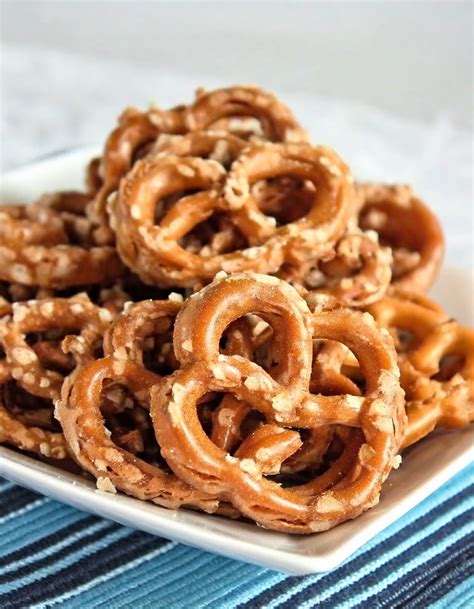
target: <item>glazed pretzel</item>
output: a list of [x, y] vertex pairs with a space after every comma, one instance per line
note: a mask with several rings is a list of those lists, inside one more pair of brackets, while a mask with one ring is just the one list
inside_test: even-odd
[[[15, 303], [12, 307], [12, 316], [4, 318], [1, 323], [0, 343], [5, 351], [6, 356], [3, 362], [4, 372], [2, 376], [3, 395], [5, 402], [0, 408], [2, 427], [1, 441], [42, 455], [63, 460], [67, 455], [67, 447], [62, 433], [48, 430], [52, 420], [53, 402], [57, 399], [64, 380], [64, 373], [57, 371], [69, 368], [69, 360], [60, 357], [58, 341], [49, 345], [41, 342], [31, 346], [27, 341], [27, 336], [40, 332], [60, 330], [62, 334], [76, 334], [84, 352], [91, 350], [95, 342], [100, 339], [111, 317], [108, 312], [93, 305], [85, 295], [79, 295], [69, 299], [53, 298], [25, 303]], [[22, 412], [21, 404], [12, 404], [8, 408], [6, 389], [6, 383], [14, 383], [29, 395], [46, 400], [49, 405], [42, 411]], [[42, 423], [46, 426], [43, 430]]]
[[278, 276], [290, 282], [305, 298], [312, 308], [320, 299], [320, 295], [327, 295], [333, 297], [338, 303], [351, 307], [360, 307], [379, 300], [385, 293], [390, 284], [392, 258], [390, 249], [379, 245], [376, 233], [367, 232], [365, 233], [351, 233], [342, 237], [336, 244], [332, 252], [320, 261], [314, 261], [310, 260], [303, 264], [283, 267]]
[[[467, 426], [474, 418], [474, 331], [448, 319], [445, 313], [425, 297], [421, 298], [404, 293], [397, 293], [368, 307], [378, 324], [387, 329], [394, 335], [398, 345], [402, 387], [406, 392], [408, 422], [403, 444], [406, 447], [421, 439], [437, 427], [454, 428]], [[401, 341], [396, 338], [400, 331], [409, 332], [410, 336]]]
[[[244, 274], [217, 281], [189, 299], [178, 316], [174, 333], [175, 352], [182, 368], [163, 380], [151, 390], [151, 412], [157, 438], [167, 462], [182, 479], [205, 491], [218, 493], [245, 515], [270, 528], [291, 532], [306, 533], [327, 529], [349, 518], [353, 518], [378, 500], [381, 486], [390, 470], [404, 426], [404, 416], [395, 357], [389, 343], [380, 335], [373, 322], [359, 314], [342, 310], [311, 317], [306, 304], [288, 284], [267, 276]], [[319, 492], [318, 478], [299, 489], [284, 489], [262, 476], [262, 470], [252, 458], [231, 456], [214, 444], [203, 431], [196, 414], [196, 403], [209, 390], [229, 393], [247, 402], [266, 417], [268, 423], [279, 428], [312, 428], [335, 423], [363, 428], [365, 439], [353, 437], [351, 471], [336, 487]], [[347, 396], [328, 397], [309, 393], [313, 336], [330, 340], [340, 340], [342, 326], [345, 330], [344, 340], [360, 360], [368, 383], [365, 397]], [[276, 365], [269, 374], [253, 362], [238, 356], [227, 356], [219, 353], [219, 340], [228, 325], [247, 313], [256, 313], [274, 327], [273, 349]], [[288, 433], [275, 428], [260, 430], [265, 448], [269, 448], [269, 435]]]
[[106, 206], [108, 196], [117, 189], [120, 181], [131, 168], [137, 158], [147, 153], [152, 144], [161, 133], [181, 133], [185, 131], [182, 121], [182, 109], [175, 109], [164, 111], [157, 108], [153, 108], [147, 112], [141, 112], [134, 108], [127, 108], [119, 118], [118, 125], [108, 137], [100, 163], [100, 167], [91, 169], [90, 179], [93, 183], [98, 185], [99, 180], [95, 179], [94, 174], [100, 176], [101, 185], [97, 192], [94, 200], [89, 207], [88, 213], [93, 222], [97, 225], [96, 238], [99, 243], [110, 243], [112, 239], [108, 226]]
[[379, 184], [358, 184], [357, 189], [362, 204], [358, 221], [363, 230], [375, 230], [379, 235], [381, 242], [393, 248], [393, 284], [402, 289], [422, 292], [427, 291], [437, 277], [444, 253], [444, 236], [438, 220], [432, 211], [419, 199], [415, 196], [411, 188], [407, 186], [391, 186]]
[[192, 157], [215, 160], [228, 169], [234, 161], [248, 144], [245, 140], [224, 131], [211, 131], [197, 131], [189, 133], [185, 135], [162, 135], [158, 138], [148, 154], [151, 156], [158, 155], [172, 154], [177, 156]]
[[[132, 436], [123, 434], [114, 442], [114, 431], [109, 429], [101, 411], [101, 405], [106, 394], [111, 397], [111, 389], [124, 387], [137, 403], [147, 409], [150, 389], [161, 377], [143, 367], [143, 354], [146, 340], [151, 337], [157, 339], [160, 333], [166, 333], [180, 307], [178, 302], [145, 301], [131, 306], [113, 322], [104, 342], [104, 352], [113, 354], [86, 365], [68, 378], [64, 384], [57, 410], [67, 441], [77, 461], [96, 478], [99, 489], [114, 492], [116, 488], [140, 499], [150, 500], [160, 505], [175, 509], [182, 506], [197, 507], [210, 513], [218, 509], [218, 501], [211, 495], [194, 490], [156, 464], [151, 464], [134, 454], [143, 450], [143, 428]], [[113, 408], [117, 411], [122, 407], [120, 395]]]
[[2, 205], [0, 208], [0, 243], [3, 248], [7, 247], [7, 244], [20, 242], [25, 245], [39, 244], [46, 245], [55, 245], [59, 243], [64, 243], [66, 236], [64, 224], [60, 216], [53, 211], [36, 204], [37, 205]]
[[[283, 433], [281, 428], [277, 431], [276, 426], [266, 425], [259, 429], [260, 422], [256, 421], [248, 427], [248, 416], [255, 412], [249, 404], [236, 398], [230, 394], [226, 394], [212, 414], [212, 427], [209, 435], [213, 443], [227, 452], [243, 455], [249, 450], [249, 445], [258, 447], [262, 435], [267, 436], [272, 449], [260, 451], [253, 451], [252, 457], [266, 474], [274, 473], [293, 474], [309, 469], [313, 470], [321, 464], [333, 436], [333, 426], [324, 427], [304, 430], [304, 439], [296, 432]], [[228, 355], [239, 355], [265, 366], [265, 362], [257, 354], [268, 342], [272, 337], [271, 326], [259, 318], [254, 319], [247, 317], [238, 320], [230, 325], [226, 333], [227, 338], [224, 353]], [[311, 378], [311, 393], [324, 393], [323, 390], [312, 391], [315, 385]], [[274, 434], [278, 434], [278, 442], [274, 443]], [[338, 393], [351, 393], [343, 390]], [[271, 352], [266, 354], [271, 357]]]
[[[90, 223], [76, 211], [81, 202], [76, 193], [58, 193], [32, 206], [4, 207], [0, 217], [0, 280], [36, 287], [52, 289], [62, 289], [73, 286], [84, 285], [111, 281], [123, 274], [123, 266], [113, 247], [98, 247], [89, 241], [90, 233]], [[55, 208], [62, 206], [62, 212]]]
[[[241, 133], [243, 125], [242, 118], [254, 117], [260, 122], [262, 136], [267, 140], [275, 142], [296, 142], [307, 141], [307, 135], [296, 120], [288, 108], [273, 95], [257, 87], [248, 85], [246, 86], [237, 86], [206, 92], [199, 89], [195, 102], [186, 108], [184, 118], [187, 130], [191, 131], [212, 129], [222, 125], [231, 133], [235, 127], [237, 133]], [[234, 124], [229, 120], [221, 121], [230, 118], [236, 118]]]
[[[352, 211], [353, 194], [350, 176], [346, 167], [332, 151], [321, 147], [313, 148], [295, 144], [268, 144], [249, 147], [234, 163], [226, 177], [221, 165], [213, 161], [192, 157], [178, 157], [171, 155], [137, 162], [122, 184], [111, 211], [111, 223], [116, 233], [118, 250], [123, 260], [146, 282], [164, 285], [192, 286], [199, 282], [207, 283], [221, 270], [231, 272], [251, 270], [270, 272], [278, 270], [285, 258], [295, 260], [306, 251], [326, 251], [344, 229], [344, 222]], [[312, 181], [317, 189], [314, 195], [311, 208], [304, 217], [278, 228], [275, 219], [260, 212], [250, 193], [250, 185], [258, 180], [281, 175], [291, 175]], [[180, 245], [179, 240], [217, 211], [230, 213], [232, 221], [251, 247], [213, 256], [198, 255]], [[154, 227], [154, 212], [158, 201], [171, 194], [198, 189], [202, 192], [180, 198], [164, 215]]]
[[155, 365], [168, 363], [172, 368], [177, 364], [172, 351], [172, 332], [175, 319], [182, 306], [182, 299], [176, 293], [170, 301], [148, 300], [128, 305], [123, 313], [115, 319], [104, 338], [104, 354], [123, 360], [129, 360], [142, 366], [145, 366], [144, 352], [147, 347], [152, 347], [157, 358]]

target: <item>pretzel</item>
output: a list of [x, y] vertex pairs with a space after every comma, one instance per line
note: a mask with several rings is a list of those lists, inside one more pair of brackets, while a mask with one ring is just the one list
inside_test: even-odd
[[[321, 464], [333, 436], [333, 426], [303, 430], [298, 434], [286, 435], [279, 431], [278, 440], [283, 445], [288, 441], [289, 452], [287, 458], [278, 443], [271, 452], [275, 457], [282, 452], [282, 458], [269, 464], [266, 457], [263, 461], [259, 453], [251, 456], [263, 469], [264, 473], [273, 473], [293, 474], [309, 469], [313, 470]], [[226, 394], [212, 414], [212, 424], [209, 436], [214, 444], [230, 453], [237, 449], [236, 455], [247, 450], [248, 438], [254, 434], [267, 433], [263, 430], [259, 430], [260, 421], [256, 420], [249, 425], [248, 420], [254, 412], [248, 403], [237, 399], [230, 394]], [[226, 332], [227, 339], [224, 353], [228, 355], [239, 355], [252, 360], [269, 369], [270, 365], [266, 365], [259, 350], [268, 343], [272, 336], [271, 327], [261, 319], [252, 319], [242, 318], [231, 324]], [[311, 393], [323, 393], [323, 391], [313, 391], [313, 380], [311, 380]], [[271, 351], [265, 355], [272, 357]]]
[[88, 211], [89, 216], [98, 227], [96, 234], [97, 242], [105, 244], [109, 243], [113, 240], [108, 225], [106, 206], [108, 196], [116, 190], [122, 177], [131, 169], [136, 159], [147, 152], [149, 148], [161, 133], [184, 133], [184, 126], [181, 119], [182, 111], [178, 109], [164, 111], [154, 107], [147, 112], [141, 112], [134, 108], [127, 108], [119, 118], [119, 123], [116, 129], [112, 131], [107, 140], [98, 170], [102, 183]]
[[[161, 285], [176, 285], [186, 287], [208, 282], [221, 270], [231, 272], [251, 270], [270, 272], [278, 270], [285, 258], [294, 260], [305, 251], [326, 250], [344, 229], [344, 222], [352, 210], [353, 201], [351, 179], [346, 167], [334, 153], [326, 148], [294, 144], [268, 144], [250, 147], [235, 161], [226, 177], [223, 189], [221, 185], [225, 175], [221, 165], [209, 160], [192, 157], [178, 157], [171, 155], [137, 162], [121, 185], [118, 196], [112, 204], [111, 215], [112, 226], [116, 233], [118, 250], [124, 262], [146, 282]], [[260, 212], [250, 196], [250, 184], [269, 177], [289, 174], [312, 181], [317, 187], [310, 210], [304, 217], [277, 228], [275, 219]], [[230, 213], [232, 221], [251, 246], [215, 256], [200, 256], [184, 248], [178, 241], [217, 211]], [[164, 215], [157, 226], [153, 226], [156, 203], [168, 195], [191, 189], [201, 191], [178, 200]]]
[[178, 302], [145, 301], [131, 306], [115, 320], [104, 342], [105, 353], [111, 354], [88, 365], [69, 377], [63, 385], [62, 394], [57, 406], [57, 414], [72, 452], [81, 466], [97, 478], [97, 487], [101, 490], [115, 492], [116, 488], [140, 499], [147, 499], [163, 506], [175, 509], [182, 506], [197, 507], [210, 513], [218, 510], [218, 501], [210, 495], [192, 489], [173, 475], [167, 473], [157, 464], [151, 465], [135, 454], [143, 451], [143, 429], [135, 428], [135, 433], [119, 429], [119, 434], [109, 431], [100, 409], [107, 390], [116, 388], [125, 387], [138, 405], [148, 408], [149, 390], [161, 377], [143, 367], [143, 354], [146, 339], [167, 331], [180, 306]]
[[90, 223], [82, 215], [68, 211], [59, 212], [55, 206], [77, 210], [78, 200], [81, 206], [82, 196], [77, 197], [77, 193], [58, 193], [32, 206], [4, 207], [0, 217], [0, 280], [36, 287], [52, 289], [63, 289], [71, 286], [84, 285], [110, 281], [123, 274], [123, 267], [114, 249], [110, 247], [96, 247], [88, 241], [90, 234]]
[[[71, 190], [46, 193], [39, 198], [38, 205], [47, 207], [60, 212], [78, 215], [85, 215], [87, 205], [91, 199], [91, 194], [87, 192], [83, 192]], [[92, 163], [98, 159], [93, 159]]]
[[101, 173], [101, 157], [93, 157], [89, 163], [86, 169], [86, 183], [87, 191], [93, 198], [98, 192], [103, 185], [103, 181]]
[[183, 135], [169, 135], [163, 134], [159, 136], [155, 143], [148, 153], [150, 156], [170, 154], [187, 157], [189, 156], [215, 160], [228, 169], [233, 162], [247, 145], [246, 141], [225, 131], [218, 130], [216, 131], [208, 130], [210, 131], [196, 131]]
[[[412, 335], [396, 342], [400, 351], [399, 360], [402, 386], [406, 393], [408, 422], [403, 444], [404, 448], [426, 436], [435, 428], [455, 428], [464, 427], [474, 420], [474, 331], [448, 319], [445, 313], [425, 297], [421, 300], [416, 296], [411, 297], [405, 293], [399, 293], [381, 300], [368, 308], [379, 324], [393, 332], [395, 330], [408, 332]], [[445, 362], [446, 358], [451, 358], [451, 362]]]
[[[12, 318], [7, 317], [1, 322], [0, 343], [5, 350], [6, 358], [0, 364], [4, 371], [0, 376], [3, 389], [3, 403], [0, 408], [2, 425], [1, 441], [18, 446], [22, 449], [58, 459], [64, 459], [69, 454], [62, 433], [51, 431], [52, 415], [52, 402], [58, 398], [64, 377], [68, 372], [69, 361], [64, 354], [60, 355], [60, 346], [55, 342], [49, 345], [41, 342], [30, 346], [26, 339], [27, 335], [41, 332], [59, 330], [63, 333], [77, 333], [84, 352], [92, 348], [95, 342], [102, 334], [111, 317], [108, 312], [93, 305], [85, 295], [79, 295], [70, 299], [53, 298], [25, 303], [15, 303], [12, 307]], [[15, 403], [16, 395], [7, 401], [6, 385], [13, 383], [27, 395], [46, 400], [43, 411], [24, 411], [21, 403]], [[67, 370], [62, 373], [58, 369]]]
[[[160, 364], [167, 364], [173, 367], [176, 363], [172, 349], [172, 332], [175, 319], [182, 305], [182, 297], [174, 293], [172, 299], [167, 301], [148, 300], [128, 305], [123, 313], [114, 320], [104, 338], [104, 354], [123, 360], [129, 360], [142, 366], [151, 363], [154, 370], [158, 370]], [[156, 362], [146, 362], [144, 356], [145, 349], [152, 347]]]
[[390, 248], [379, 246], [376, 234], [368, 232], [359, 234], [355, 233], [346, 235], [339, 240], [331, 253], [321, 260], [317, 261], [310, 260], [298, 266], [294, 265], [288, 265], [283, 267], [278, 276], [290, 282], [304, 296], [311, 307], [313, 303], [317, 302], [321, 294], [330, 296], [343, 305], [353, 307], [360, 307], [376, 301], [384, 295], [390, 283], [392, 258]]
[[423, 292], [428, 290], [436, 278], [444, 255], [444, 236], [438, 220], [431, 210], [419, 199], [414, 194], [409, 186], [390, 186], [379, 184], [358, 184], [357, 188], [362, 204], [359, 217], [359, 224], [363, 230], [372, 229], [379, 234], [381, 242], [393, 248], [393, 284], [401, 289]]
[[3, 251], [8, 245], [20, 242], [26, 246], [35, 244], [50, 245], [54, 245], [66, 241], [66, 235], [63, 222], [60, 216], [53, 211], [45, 208], [40, 205], [2, 205], [0, 208], [0, 245]]
[[[264, 526], [289, 532], [307, 533], [327, 529], [362, 512], [378, 500], [381, 485], [389, 472], [398, 448], [398, 439], [404, 427], [403, 401], [398, 383], [395, 356], [389, 343], [380, 335], [373, 322], [356, 313], [342, 310], [324, 313], [312, 318], [305, 303], [293, 288], [276, 278], [253, 274], [243, 274], [216, 281], [187, 300], [176, 321], [174, 333], [174, 349], [182, 368], [163, 379], [151, 391], [151, 413], [158, 442], [168, 463], [181, 479], [202, 490], [217, 493], [244, 514]], [[284, 489], [262, 476], [262, 471], [254, 459], [233, 457], [212, 443], [203, 431], [196, 414], [196, 403], [209, 390], [225, 392], [247, 402], [266, 417], [269, 424], [287, 428], [310, 428], [333, 424], [362, 427], [366, 440], [361, 445], [361, 436], [352, 441], [359, 445], [342, 487], [312, 494], [311, 482], [299, 492], [294, 488]], [[311, 370], [312, 336], [339, 341], [343, 332], [345, 341], [360, 359], [367, 381], [367, 392], [363, 398], [342, 396], [332, 397], [309, 394], [309, 385]], [[276, 364], [271, 376], [255, 363], [238, 356], [227, 356], [219, 353], [219, 340], [226, 326], [247, 313], [256, 313], [273, 326], [274, 331], [273, 346]]]
[[[252, 117], [260, 122], [262, 136], [267, 140], [277, 142], [296, 142], [307, 141], [307, 135], [296, 120], [288, 108], [273, 95], [255, 86], [245, 86], [241, 85], [207, 92], [199, 89], [195, 102], [186, 108], [184, 114], [185, 127], [190, 131], [207, 130], [223, 126], [231, 132], [235, 129], [238, 134], [242, 134], [242, 118]], [[235, 118], [234, 124], [229, 120], [221, 121], [230, 118]]]

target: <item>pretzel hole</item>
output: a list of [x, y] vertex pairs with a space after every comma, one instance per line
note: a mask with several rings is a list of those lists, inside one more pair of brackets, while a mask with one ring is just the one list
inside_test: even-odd
[[25, 390], [15, 381], [12, 380], [7, 382], [0, 387], [0, 401], [13, 416], [22, 423], [27, 426], [35, 426], [47, 431], [60, 432], [61, 428], [59, 424], [54, 417], [54, 407], [52, 401], [32, 395]]
[[185, 190], [176, 191], [169, 195], [159, 199], [155, 205], [153, 217], [154, 217], [154, 224], [158, 225], [162, 219], [166, 214], [174, 205], [177, 202], [182, 198], [196, 194], [203, 191], [196, 189], [183, 189]]
[[74, 364], [73, 357], [69, 354], [62, 353], [61, 344], [62, 340], [69, 332], [59, 329], [54, 328], [46, 331], [28, 334], [25, 339], [27, 344], [31, 347], [36, 354], [40, 364], [44, 369], [48, 369], [59, 373], [65, 375], [72, 371]]
[[415, 333], [410, 329], [398, 327], [392, 331], [392, 334], [397, 352], [401, 353], [405, 353], [414, 348], [419, 341], [419, 340]]
[[424, 237], [423, 228], [410, 211], [398, 208], [390, 213], [381, 207], [374, 205], [364, 209], [359, 220], [360, 227], [364, 230], [375, 230], [379, 235], [379, 241], [381, 245], [390, 247], [393, 251], [393, 277], [397, 278], [416, 268], [420, 261], [420, 250], [423, 245]]
[[248, 241], [237, 227], [231, 223], [226, 214], [219, 212], [215, 212], [210, 217], [196, 225], [185, 235], [178, 241], [179, 245], [188, 252], [206, 257], [225, 254], [240, 249], [245, 249], [249, 245]]
[[158, 466], [170, 471], [160, 453], [160, 449], [156, 441], [150, 416], [148, 412], [136, 399], [125, 384], [113, 381], [105, 382], [101, 395], [100, 410], [106, 428], [111, 434], [111, 440], [119, 447], [150, 464]]
[[251, 192], [261, 212], [270, 217], [274, 218], [276, 222], [276, 226], [282, 226], [299, 220], [308, 214], [314, 202], [316, 189], [312, 182], [289, 176], [280, 176], [256, 182], [251, 188]]
[[355, 356], [345, 345], [336, 341], [324, 340], [317, 340], [313, 346], [313, 358], [310, 388], [311, 393], [329, 396], [346, 395], [364, 395], [366, 388], [366, 380]]
[[456, 354], [448, 354], [443, 356], [439, 364], [439, 371], [432, 378], [437, 381], [444, 382], [451, 380], [453, 377], [463, 369], [466, 363], [466, 357], [462, 355]]
[[132, 153], [130, 167], [133, 167], [136, 162], [142, 159], [148, 155], [152, 150], [155, 142], [155, 138], [151, 138], [151, 139], [137, 146]]
[[24, 286], [20, 284], [12, 284], [8, 282], [0, 281], [0, 298], [4, 298], [7, 302], [26, 301], [34, 298], [35, 294], [35, 289], [28, 286]]

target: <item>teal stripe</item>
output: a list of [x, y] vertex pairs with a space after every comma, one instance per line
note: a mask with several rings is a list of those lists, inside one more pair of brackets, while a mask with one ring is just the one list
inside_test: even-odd
[[[451, 535], [444, 538], [441, 541], [427, 549], [411, 560], [407, 561], [400, 569], [389, 574], [375, 586], [368, 587], [363, 593], [354, 597], [350, 601], [358, 604], [371, 598], [391, 584], [395, 582], [402, 575], [418, 567], [424, 563], [428, 563], [430, 559], [447, 549], [451, 545], [469, 533], [474, 531], [474, 522], [470, 522]], [[345, 603], [339, 606], [345, 608]]]
[[459, 605], [460, 609], [472, 609], [474, 606], [474, 592], [465, 598], [461, 599], [460, 598]]
[[[165, 606], [169, 609], [197, 608], [202, 609], [231, 609], [247, 601], [290, 576], [171, 543], [150, 552], [113, 571], [50, 601], [37, 605], [38, 609], [63, 604], [70, 609], [103, 607], [109, 609], [136, 607], [142, 609]], [[473, 468], [463, 472], [409, 513], [372, 540], [351, 559], [355, 568], [352, 573], [327, 589], [324, 583], [324, 574], [292, 579], [296, 583], [276, 600], [267, 605], [268, 609], [282, 605], [287, 601], [291, 606], [291, 597], [309, 586], [319, 582], [318, 596], [299, 604], [299, 608], [311, 607], [337, 593], [354, 581], [367, 575], [419, 542], [436, 539], [435, 535], [442, 526], [465, 512], [474, 502], [472, 498], [466, 499], [406, 540], [370, 562], [364, 562], [364, 554], [440, 504], [465, 489], [471, 483]], [[2, 522], [0, 541], [0, 553], [4, 548], [11, 552], [65, 527], [66, 536], [68, 524], [78, 521], [89, 515], [46, 499], [40, 499], [34, 504], [30, 504]], [[469, 523], [410, 559], [398, 570], [387, 574], [382, 580], [370, 584], [363, 592], [350, 600], [336, 606], [341, 609], [372, 601], [380, 591], [397, 581], [402, 574], [410, 578], [409, 572], [426, 563], [428, 569], [430, 560], [464, 537], [469, 531], [474, 530], [474, 523]], [[101, 540], [80, 549], [58, 563], [22, 578], [21, 585], [37, 580], [39, 587], [43, 577], [66, 567], [73, 569], [75, 562], [90, 554], [92, 566], [94, 562], [94, 552], [114, 541], [127, 538], [132, 533], [130, 529], [121, 528]], [[472, 609], [474, 605], [474, 578], [469, 578], [431, 606], [435, 609]], [[51, 556], [81, 536], [114, 525], [102, 520], [87, 529], [15, 563], [23, 565], [45, 556]]]
[[[109, 521], [103, 520], [99, 520], [98, 522], [88, 527], [86, 530], [75, 533], [72, 535], [68, 535], [67, 530], [67, 524], [58, 528], [58, 530], [65, 529], [63, 539], [38, 552], [29, 555], [20, 560], [14, 561], [2, 569], [5, 572], [11, 571], [42, 559], [46, 557], [51, 556], [63, 548], [82, 538], [84, 535], [93, 533], [114, 526]], [[48, 534], [55, 532], [48, 530]]]
[[12, 552], [28, 544], [38, 540], [48, 534], [53, 533], [69, 522], [75, 522], [87, 516], [86, 514], [65, 506], [56, 502], [48, 502], [38, 507], [33, 513], [27, 513], [23, 514], [7, 525], [2, 525], [2, 532], [0, 544], [0, 551], [5, 551]]
[[16, 520], [16, 518], [35, 509], [35, 507], [41, 505], [50, 501], [52, 501], [48, 499], [43, 497], [38, 497], [38, 499], [19, 509], [9, 513], [9, 514], [0, 518], [0, 525], [2, 526], [7, 523]]
[[[438, 529], [441, 524], [452, 519], [454, 511], [451, 511], [419, 531], [417, 535], [411, 537], [400, 545], [393, 548], [391, 552], [385, 552], [379, 556], [378, 560], [362, 563], [361, 567], [349, 576], [340, 579], [336, 585], [323, 589], [318, 596], [318, 601], [323, 601], [347, 586], [353, 581], [357, 580], [371, 572], [405, 549], [411, 546]], [[361, 550], [353, 556], [354, 561], [361, 553], [365, 552], [403, 528], [407, 522], [411, 522], [430, 511], [431, 508], [448, 499], [461, 491], [471, 483], [469, 476], [462, 476], [462, 471], [460, 476], [456, 477], [447, 489], [441, 489], [433, 495], [373, 539]], [[293, 586], [277, 599], [267, 605], [267, 609], [273, 609], [292, 596], [323, 578], [324, 574], [307, 577], [298, 585]], [[460, 506], [456, 506], [455, 513], [463, 513], [472, 501], [468, 499]]]
[[[42, 578], [50, 575], [63, 569], [71, 566], [81, 558], [85, 556], [90, 556], [93, 561], [93, 553], [98, 550], [105, 547], [111, 543], [120, 539], [124, 539], [128, 536], [132, 534], [132, 530], [122, 527], [117, 530], [106, 530], [101, 538], [92, 544], [87, 544], [63, 558], [58, 562], [52, 564], [42, 568], [33, 570], [30, 574], [22, 577], [21, 582], [22, 587], [35, 581], [41, 580]], [[0, 586], [0, 593], [6, 593], [15, 590], [18, 586], [18, 580], [4, 585]]]
[[[440, 599], [430, 605], [430, 609], [447, 609], [445, 608], [455, 609], [462, 606], [461, 604], [467, 599], [474, 597], [474, 575], [458, 586]], [[474, 607], [474, 602], [471, 606]]]
[[[79, 587], [63, 595], [48, 600], [47, 602], [36, 605], [34, 609], [49, 609], [49, 607], [59, 604], [67, 603], [68, 608], [72, 608], [74, 605], [68, 601], [95, 586], [106, 581], [111, 577], [117, 576], [121, 576], [131, 569], [133, 569], [142, 562], [167, 553], [171, 548], [175, 546], [175, 541], [170, 543], [155, 550], [143, 556], [104, 575], [94, 579]], [[84, 609], [84, 602], [81, 598], [77, 606]]]

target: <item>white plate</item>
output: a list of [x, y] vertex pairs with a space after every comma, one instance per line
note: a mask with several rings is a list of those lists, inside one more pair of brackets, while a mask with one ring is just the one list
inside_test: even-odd
[[[403, 515], [470, 463], [474, 436], [472, 428], [460, 431], [440, 433], [427, 438], [404, 453], [402, 467], [392, 473], [384, 487], [379, 505], [353, 521], [347, 522], [329, 531], [309, 536], [293, 536], [264, 530], [255, 526], [218, 517], [185, 510], [175, 512], [119, 494], [113, 495], [98, 491], [93, 483], [49, 465], [45, 464], [6, 448], [0, 448], [0, 474], [17, 483], [86, 511], [111, 519], [122, 524], [227, 556], [295, 574], [303, 574], [329, 571], [337, 566], [374, 536]], [[14, 171], [3, 178], [0, 188], [1, 200], [5, 202], [32, 201], [39, 193], [64, 188], [81, 187], [86, 163], [96, 150], [90, 149], [69, 152]], [[458, 269], [444, 269], [433, 293], [435, 297], [454, 316], [464, 323], [472, 324], [474, 282], [469, 273]]]

